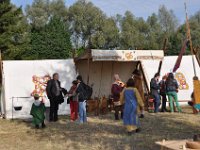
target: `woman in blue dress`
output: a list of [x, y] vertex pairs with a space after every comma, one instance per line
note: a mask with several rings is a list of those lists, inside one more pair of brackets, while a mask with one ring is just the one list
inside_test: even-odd
[[141, 109], [144, 110], [144, 104], [140, 95], [137, 89], [136, 87], [135, 89], [134, 81], [131, 77], [127, 82], [126, 88], [122, 91], [120, 98], [121, 102], [124, 103], [124, 112], [123, 121], [127, 131], [129, 135], [130, 135], [135, 132], [139, 132], [140, 131], [139, 126], [139, 121], [138, 117], [137, 112], [139, 109], [139, 108], [143, 108]]

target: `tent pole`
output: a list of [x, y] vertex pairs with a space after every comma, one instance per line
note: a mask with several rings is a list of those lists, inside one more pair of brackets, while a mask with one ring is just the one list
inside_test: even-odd
[[194, 53], [192, 43], [190, 29], [188, 18], [186, 6], [186, 3], [184, 3], [185, 5], [186, 21], [187, 35], [187, 37], [189, 41], [190, 45], [190, 49], [192, 56], [192, 60], [194, 72], [194, 76], [196, 76], [196, 69], [194, 59]]
[[149, 89], [147, 80], [145, 76], [145, 74], [143, 68], [142, 63], [143, 62], [139, 61], [140, 66], [142, 73], [142, 74], [144, 81], [148, 94], [150, 93], [150, 89]]
[[111, 70], [112, 68], [111, 73], [111, 84], [112, 86], [113, 76], [113, 70], [114, 62], [112, 60], [112, 63], [111, 68], [112, 66]]
[[1, 95], [0, 100], [0, 113], [2, 116], [2, 105], [1, 107], [2, 101], [2, 62], [1, 53], [1, 49], [0, 51], [0, 93], [1, 91], [0, 97]]
[[[4, 98], [5, 99], [2, 99], [5, 94], [4, 88], [3, 84], [4, 86], [3, 79], [3, 68], [2, 53], [0, 49], [0, 89], [1, 93], [0, 97], [1, 95], [0, 100], [0, 113], [2, 113], [4, 119], [5, 117], [6, 119], [6, 108], [5, 97]], [[3, 96], [2, 95], [3, 93]]]
[[88, 69], [87, 76], [87, 86], [89, 84], [89, 80], [90, 66], [90, 54], [88, 49], [88, 54], [87, 63], [88, 67], [87, 71]]
[[101, 67], [101, 71], [100, 82], [99, 89], [98, 98], [100, 96], [101, 90], [102, 77], [103, 69], [103, 62], [102, 60]]
[[187, 37], [189, 39], [190, 45], [190, 50], [192, 54], [192, 61], [194, 70], [193, 85], [194, 102], [195, 106], [197, 104], [200, 104], [200, 81], [197, 76], [196, 73], [196, 69], [194, 59], [194, 49], [193, 51], [191, 36], [189, 23], [187, 13], [186, 7], [186, 3], [185, 2], [185, 7], [186, 19]]
[[[163, 60], [164, 59], [160, 60], [158, 71], [159, 75], [160, 74], [162, 66]], [[165, 53], [166, 50], [167, 38], [165, 38], [163, 46], [163, 52]]]

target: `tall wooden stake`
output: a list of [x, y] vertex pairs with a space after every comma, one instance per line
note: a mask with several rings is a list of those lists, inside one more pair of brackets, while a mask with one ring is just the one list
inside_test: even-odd
[[[191, 36], [189, 23], [187, 13], [186, 6], [186, 2], [185, 4], [186, 20], [187, 33], [187, 37], [190, 43], [190, 50], [192, 54], [192, 59], [194, 71], [193, 84], [194, 88], [193, 91], [194, 95], [193, 93], [194, 97], [194, 105], [199, 104], [200, 104], [200, 80], [198, 80], [198, 78], [196, 74], [196, 71], [194, 59], [194, 49], [193, 51]], [[196, 111], [194, 111], [195, 110], [193, 106], [193, 112], [194, 113], [196, 113]]]
[[196, 76], [196, 70], [194, 58], [194, 54], [192, 42], [191, 38], [190, 27], [188, 19], [187, 10], [186, 5], [186, 1], [185, 3], [185, 8], [186, 18], [186, 22], [187, 36], [188, 41], [189, 39], [190, 46], [190, 50], [192, 55], [192, 59], [194, 71], [194, 76]]

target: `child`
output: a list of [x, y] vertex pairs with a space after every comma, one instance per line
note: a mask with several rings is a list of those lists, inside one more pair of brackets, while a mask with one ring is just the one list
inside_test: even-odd
[[75, 79], [72, 83], [72, 88], [71, 86], [70, 90], [68, 94], [70, 101], [70, 114], [71, 122], [76, 120], [78, 117], [78, 97], [76, 93], [77, 85], [78, 83]]
[[33, 117], [33, 124], [34, 124], [36, 129], [40, 129], [39, 128], [40, 123], [43, 129], [44, 128], [47, 126], [44, 124], [45, 115], [44, 114], [46, 109], [44, 103], [42, 103], [39, 99], [39, 95], [37, 94], [35, 94], [34, 97], [35, 100], [33, 104], [32, 103], [32, 107], [30, 113]]

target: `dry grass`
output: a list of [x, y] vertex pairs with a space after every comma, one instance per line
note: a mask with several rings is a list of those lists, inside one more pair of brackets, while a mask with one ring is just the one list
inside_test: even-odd
[[156, 144], [155, 146], [155, 141], [159, 141], [163, 139], [171, 140], [174, 139], [185, 139], [192, 138], [195, 133], [200, 132], [200, 115], [193, 115], [191, 110], [184, 108], [185, 113], [180, 114], [176, 113], [172, 114], [168, 113], [160, 113], [156, 114], [146, 113], [145, 118], [140, 121], [141, 122], [142, 132], [129, 136], [125, 132], [122, 121], [113, 121], [113, 114], [111, 113], [97, 117], [93, 116], [88, 116], [88, 123], [81, 125], [77, 123], [72, 123], [69, 121], [69, 117], [61, 116], [59, 122], [53, 123], [47, 123], [47, 129], [36, 130], [32, 127], [31, 123], [25, 122], [21, 120], [0, 120], [0, 150], [37, 150], [41, 149], [45, 150], [49, 150], [53, 149], [58, 150], [122, 150], [153, 150], [160, 149]]

